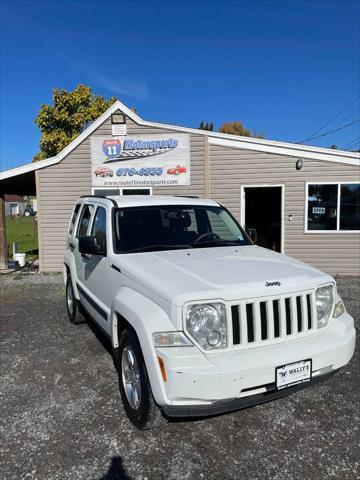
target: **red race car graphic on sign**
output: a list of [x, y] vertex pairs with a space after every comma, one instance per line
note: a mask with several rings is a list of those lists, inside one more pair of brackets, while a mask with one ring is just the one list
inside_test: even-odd
[[113, 176], [113, 172], [110, 168], [104, 167], [97, 167], [95, 170], [95, 176], [98, 177], [111, 177]]
[[167, 170], [167, 173], [173, 175], [178, 175], [182, 173], [186, 173], [186, 167], [183, 167], [179, 165], [178, 164], [175, 168], [171, 168]]

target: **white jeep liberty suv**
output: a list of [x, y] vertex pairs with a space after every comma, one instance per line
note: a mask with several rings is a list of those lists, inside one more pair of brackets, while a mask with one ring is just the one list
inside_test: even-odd
[[64, 270], [68, 314], [71, 322], [78, 323], [83, 308], [111, 340], [118, 366], [120, 392], [127, 415], [138, 428], [144, 429], [159, 425], [166, 417], [205, 416], [234, 410], [268, 401], [294, 392], [339, 369], [350, 361], [355, 347], [355, 332], [352, 317], [345, 311], [333, 278], [299, 261], [255, 245], [228, 211], [215, 201], [184, 197], [148, 196], [126, 196], [110, 197], [88, 196], [79, 199], [75, 206], [69, 228]]

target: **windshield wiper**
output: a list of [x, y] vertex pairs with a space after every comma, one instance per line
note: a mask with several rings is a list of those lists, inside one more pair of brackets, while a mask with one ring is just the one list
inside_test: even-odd
[[165, 250], [186, 249], [194, 248], [190, 245], [171, 245], [160, 244], [156, 245], [150, 245], [141, 247], [131, 250], [130, 250], [125, 253], [136, 253], [150, 251]]
[[196, 243], [192, 246], [195, 248], [200, 248], [206, 246], [206, 247], [211, 246], [217, 247], [220, 246], [237, 246], [241, 245], [238, 242], [229, 240], [219, 239], [207, 239], [209, 240], [200, 241], [199, 243]]

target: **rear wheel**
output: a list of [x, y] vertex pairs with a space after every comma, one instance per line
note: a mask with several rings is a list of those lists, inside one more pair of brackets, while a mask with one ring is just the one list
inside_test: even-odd
[[121, 336], [119, 344], [118, 360], [119, 386], [121, 396], [127, 416], [136, 427], [142, 430], [155, 428], [166, 422], [160, 410], [155, 403], [139, 343], [135, 334], [129, 330], [124, 330]]
[[84, 319], [79, 310], [78, 302], [74, 294], [72, 283], [70, 275], [68, 275], [66, 283], [66, 302], [68, 317], [71, 323], [78, 324], [84, 322]]

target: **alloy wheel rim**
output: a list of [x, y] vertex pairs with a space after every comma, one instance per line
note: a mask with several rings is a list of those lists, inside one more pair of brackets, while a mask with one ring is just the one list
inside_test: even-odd
[[72, 316], [73, 313], [74, 303], [73, 292], [70, 283], [68, 284], [67, 293], [67, 303], [69, 311]]
[[141, 390], [140, 373], [138, 363], [135, 355], [133, 351], [130, 347], [126, 346], [123, 350], [122, 355], [122, 381], [126, 396], [129, 403], [131, 407], [135, 410], [139, 408], [141, 400]]

